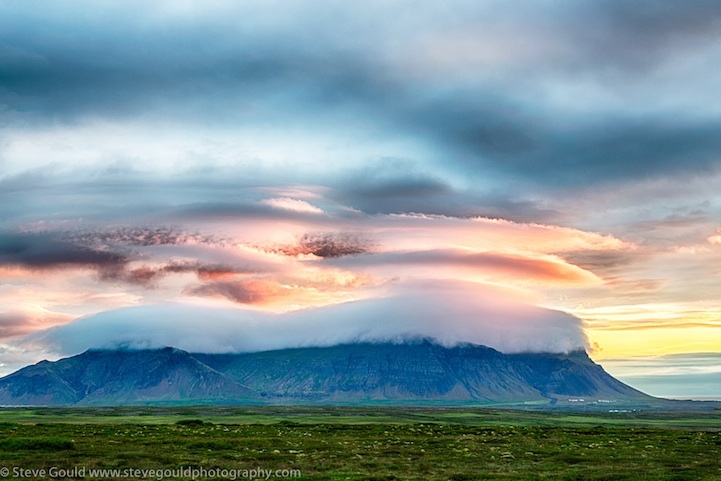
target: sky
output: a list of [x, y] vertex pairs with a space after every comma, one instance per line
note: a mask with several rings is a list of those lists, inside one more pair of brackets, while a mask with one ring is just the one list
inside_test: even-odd
[[[613, 373], [655, 395], [721, 396], [717, 373], [708, 360], [721, 358], [721, 94], [721, 3], [709, 0], [679, 2], [602, 0], [556, 1], [289, 1], [53, 1], [0, 3], [0, 376], [32, 362], [75, 354], [92, 347], [165, 345], [213, 352], [425, 337], [447, 344], [472, 341], [507, 352], [584, 350]], [[702, 379], [684, 392], [668, 391], [678, 372]]]

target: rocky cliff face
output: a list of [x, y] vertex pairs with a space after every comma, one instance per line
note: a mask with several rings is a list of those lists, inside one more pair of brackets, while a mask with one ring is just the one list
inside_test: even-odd
[[0, 405], [117, 405], [159, 403], [210, 403], [223, 404], [246, 403], [398, 403], [473, 404], [545, 402], [571, 397], [637, 400], [649, 397], [616, 380], [591, 361], [583, 351], [566, 354], [520, 354], [506, 355], [484, 346], [466, 345], [448, 348], [425, 341], [405, 344], [355, 344], [318, 348], [302, 348], [244, 354], [192, 354], [172, 348], [137, 351], [91, 351], [52, 363], [44, 361], [0, 379]]

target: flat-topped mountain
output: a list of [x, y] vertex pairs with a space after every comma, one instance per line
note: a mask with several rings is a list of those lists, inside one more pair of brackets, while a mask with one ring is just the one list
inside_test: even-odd
[[224, 404], [392, 403], [399, 404], [474, 405], [500, 403], [530, 403], [547, 404], [586, 401], [642, 401], [654, 399], [614, 379], [582, 351], [565, 354], [505, 354], [485, 346], [465, 345], [446, 347], [427, 341], [398, 344], [388, 343], [374, 344], [366, 343], [237, 354], [193, 354], [173, 348], [149, 350], [92, 350], [54, 362], [42, 361], [0, 379], [0, 405], [128, 405], [165, 403]]

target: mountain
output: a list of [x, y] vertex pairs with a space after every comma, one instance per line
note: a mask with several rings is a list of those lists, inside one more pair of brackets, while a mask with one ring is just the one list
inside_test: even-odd
[[187, 352], [171, 348], [156, 350], [131, 351], [125, 350], [93, 350], [55, 362], [42, 361], [0, 379], [0, 404], [45, 405], [127, 405], [157, 402], [201, 402], [206, 401], [221, 402], [239, 399], [258, 400], [255, 392], [200, 362]]
[[93, 350], [54, 362], [42, 361], [0, 379], [0, 405], [127, 405], [169, 403], [257, 404], [366, 403], [462, 405], [535, 403], [540, 405], [596, 402], [641, 402], [654, 399], [614, 379], [582, 351], [565, 354], [505, 354], [484, 346], [472, 345], [445, 347], [426, 341], [401, 344], [351, 344], [328, 347], [301, 348], [242, 354], [193, 354], [173, 348], [150, 350]]
[[197, 359], [260, 393], [269, 402], [327, 402], [435, 401], [449, 403], [514, 403], [584, 396], [605, 399], [639, 399], [648, 397], [612, 377], [580, 351], [566, 355], [544, 354], [527, 354], [507, 355], [485, 346], [465, 345], [448, 348], [429, 342], [403, 344], [354, 344], [329, 347], [288, 349], [248, 354], [219, 355], [195, 354]]

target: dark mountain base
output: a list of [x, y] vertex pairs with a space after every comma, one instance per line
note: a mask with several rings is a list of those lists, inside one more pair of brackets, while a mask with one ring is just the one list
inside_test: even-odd
[[133, 405], [164, 404], [269, 404], [444, 405], [448, 406], [493, 405], [523, 406], [530, 408], [632, 409], [636, 406], [648, 406], [658, 401], [616, 380], [580, 351], [567, 354], [504, 354], [485, 346], [465, 345], [449, 348], [425, 341], [405, 344], [354, 344], [320, 348], [303, 348], [243, 354], [192, 354], [172, 348], [136, 351], [120, 350], [91, 351], [55, 362], [43, 361], [0, 379], [0, 405]]

